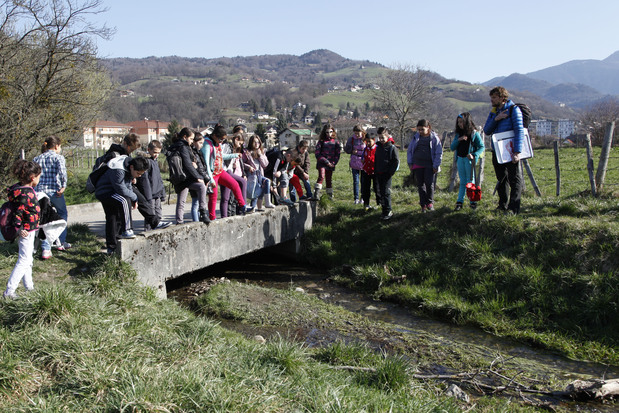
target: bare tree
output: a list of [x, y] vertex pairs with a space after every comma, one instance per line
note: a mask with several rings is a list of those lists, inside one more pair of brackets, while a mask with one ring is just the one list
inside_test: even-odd
[[99, 0], [5, 0], [0, 2], [0, 166], [0, 172], [4, 178], [8, 169], [23, 148], [29, 158], [39, 149], [44, 135], [56, 134], [68, 141], [82, 131], [83, 126], [92, 121], [104, 103], [111, 85], [108, 74], [98, 65], [93, 39], [97, 37], [108, 38], [113, 32], [105, 27], [94, 27], [87, 20], [88, 16], [104, 11]]
[[405, 137], [409, 134], [409, 130], [415, 126], [414, 121], [417, 116], [424, 111], [431, 97], [431, 79], [430, 72], [411, 65], [398, 65], [377, 81], [379, 89], [375, 90], [374, 95], [378, 107], [384, 111], [395, 124], [394, 132], [403, 147]]
[[609, 97], [589, 107], [583, 114], [581, 120], [586, 128], [590, 129], [592, 136], [592, 143], [595, 145], [602, 145], [606, 131], [607, 124], [613, 121], [619, 122], [619, 100], [613, 97]]

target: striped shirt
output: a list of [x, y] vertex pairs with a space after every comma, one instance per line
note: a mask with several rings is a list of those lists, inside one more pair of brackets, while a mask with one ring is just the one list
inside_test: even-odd
[[56, 192], [67, 186], [67, 173], [65, 163], [65, 158], [52, 150], [48, 150], [48, 151], [34, 158], [34, 162], [40, 165], [42, 170], [40, 181], [35, 190], [39, 192]]

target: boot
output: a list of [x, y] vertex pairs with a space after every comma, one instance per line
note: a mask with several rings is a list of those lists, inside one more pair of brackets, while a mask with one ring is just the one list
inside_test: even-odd
[[199, 218], [200, 222], [202, 222], [206, 224], [209, 224], [211, 221], [208, 215], [208, 211], [206, 209], [202, 209], [200, 210], [199, 211]]
[[333, 200], [334, 199], [333, 188], [327, 188], [326, 190], [327, 194], [329, 197], [329, 198]]
[[315, 186], [314, 197], [314, 199], [318, 201], [320, 200], [322, 185], [317, 183]]
[[271, 199], [270, 194], [263, 196], [264, 202], [265, 209], [266, 208], [273, 208], [275, 207], [271, 201]]

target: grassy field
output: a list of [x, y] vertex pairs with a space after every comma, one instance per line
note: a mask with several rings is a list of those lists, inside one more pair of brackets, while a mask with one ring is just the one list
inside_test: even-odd
[[[487, 412], [536, 411], [511, 399], [483, 398], [468, 406], [443, 395], [444, 385], [411, 379], [416, 366], [396, 355], [377, 354], [361, 346], [337, 344], [325, 349], [311, 349], [282, 339], [260, 344], [226, 330], [208, 318], [193, 313], [174, 302], [157, 300], [153, 291], [139, 287], [129, 266], [99, 254], [101, 245], [85, 227], [73, 225], [68, 240], [76, 247], [47, 261], [34, 260], [35, 291], [15, 300], [0, 300], [0, 411], [239, 411], [306, 411], [310, 412], [397, 411], [454, 412], [461, 410]], [[416, 191], [404, 186], [404, 165], [396, 177], [393, 197], [395, 216], [390, 222], [379, 221], [377, 212], [367, 214], [352, 204], [352, 184], [344, 156], [335, 174], [336, 199], [320, 201], [324, 214], [305, 240], [306, 256], [313, 265], [329, 270], [334, 278], [382, 299], [392, 300], [452, 322], [473, 324], [499, 335], [512, 337], [577, 358], [617, 365], [619, 283], [616, 274], [619, 240], [618, 204], [613, 182], [617, 182], [616, 159], [611, 159], [607, 191], [595, 200], [586, 193], [586, 173], [580, 165], [583, 150], [566, 150], [565, 186], [561, 197], [536, 198], [527, 186], [521, 216], [496, 215], [493, 210], [496, 201], [491, 194], [491, 166], [487, 166], [484, 198], [477, 211], [452, 212], [456, 194], [438, 190], [436, 212], [425, 214], [418, 212]], [[531, 164], [538, 180], [549, 186], [553, 176], [551, 151], [539, 151]], [[17, 245], [0, 243], [0, 269], [7, 276], [16, 261]], [[372, 366], [372, 372], [335, 370], [332, 366], [344, 364], [361, 367]], [[439, 178], [439, 187], [446, 188], [448, 166]], [[352, 266], [350, 271], [340, 271], [344, 264]]]
[[[394, 180], [393, 201], [395, 216], [389, 222], [380, 221], [378, 212], [366, 213], [352, 203], [352, 180], [344, 158], [335, 174], [336, 201], [322, 200], [326, 213], [306, 238], [307, 257], [311, 263], [330, 271], [337, 280], [380, 298], [399, 302], [430, 315], [461, 324], [472, 324], [498, 335], [507, 336], [559, 352], [569, 357], [619, 365], [619, 275], [619, 233], [618, 204], [619, 162], [616, 157], [611, 158], [604, 191], [598, 199], [590, 196], [584, 149], [561, 149], [562, 184], [560, 197], [555, 196], [555, 177], [553, 151], [537, 150], [530, 164], [544, 196], [536, 197], [528, 180], [520, 216], [506, 216], [495, 212], [497, 198], [491, 194], [495, 182], [490, 159], [486, 164], [484, 194], [478, 209], [453, 212], [456, 194], [446, 192], [449, 168], [446, 161], [439, 180], [434, 212], [421, 214], [416, 189], [403, 185], [406, 177], [405, 153], [399, 154], [403, 164]], [[341, 272], [341, 265], [352, 265], [353, 271]], [[452, 153], [446, 152], [445, 160], [451, 159]]]

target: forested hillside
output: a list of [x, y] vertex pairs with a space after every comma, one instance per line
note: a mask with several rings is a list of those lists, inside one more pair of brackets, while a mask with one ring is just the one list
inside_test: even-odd
[[[199, 127], [214, 120], [228, 124], [242, 119], [251, 124], [251, 116], [256, 112], [281, 113], [287, 121], [296, 121], [306, 114], [318, 114], [323, 121], [358, 116], [360, 120], [375, 123], [382, 121], [384, 113], [376, 104], [373, 94], [378, 80], [390, 69], [374, 62], [350, 60], [328, 50], [315, 50], [299, 56], [291, 55], [272, 55], [208, 59], [171, 56], [137, 59], [123, 58], [105, 59], [101, 62], [109, 71], [117, 89], [101, 117], [111, 120], [126, 122], [144, 118], [166, 120], [176, 119], [183, 124]], [[431, 72], [430, 80], [434, 86], [431, 100], [422, 116], [431, 119], [438, 129], [450, 129], [456, 114], [462, 111], [471, 111], [480, 124], [488, 113], [488, 87], [449, 80]], [[534, 110], [534, 115], [552, 118], [574, 117], [573, 111], [550, 103], [533, 95], [515, 93], [517, 97], [527, 101]]]

